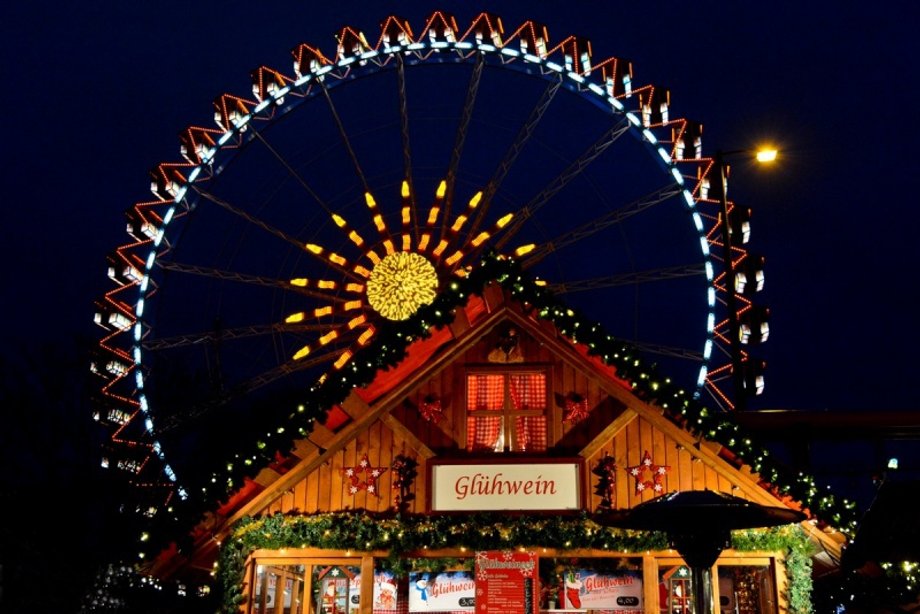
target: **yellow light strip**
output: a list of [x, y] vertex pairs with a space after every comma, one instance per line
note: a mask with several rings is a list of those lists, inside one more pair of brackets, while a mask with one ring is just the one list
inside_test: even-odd
[[463, 250], [457, 250], [457, 251], [448, 258], [447, 257], [446, 263], [448, 266], [452, 266], [463, 257]]
[[431, 227], [435, 225], [440, 212], [440, 208], [436, 203], [431, 209], [428, 218], [426, 222], [427, 226]]
[[469, 216], [478, 206], [481, 200], [483, 194], [480, 190], [469, 201], [466, 212], [458, 216], [451, 228], [452, 232], [456, 233], [460, 231], [469, 218]]
[[448, 241], [446, 239], [442, 239], [432, 253], [436, 257], [440, 257], [448, 245]]
[[359, 345], [364, 346], [370, 341], [376, 332], [374, 326], [370, 326], [359, 336], [358, 341]]
[[355, 231], [351, 230], [348, 235], [350, 240], [358, 247], [363, 247], [365, 242], [361, 236]]
[[302, 322], [305, 318], [305, 312], [298, 312], [285, 317], [285, 323], [291, 324], [296, 323]]
[[361, 276], [366, 278], [370, 277], [371, 271], [364, 267], [360, 265], [355, 265], [354, 269], [353, 267], [354, 272]]
[[334, 366], [336, 369], [340, 369], [346, 364], [347, 364], [353, 355], [350, 350], [346, 350], [334, 361]]
[[515, 257], [519, 257], [527, 254], [531, 252], [536, 248], [536, 244], [529, 244], [518, 247], [513, 253]]
[[479, 235], [473, 239], [471, 243], [474, 247], [478, 247], [490, 237], [490, 232], [484, 231], [479, 233]]

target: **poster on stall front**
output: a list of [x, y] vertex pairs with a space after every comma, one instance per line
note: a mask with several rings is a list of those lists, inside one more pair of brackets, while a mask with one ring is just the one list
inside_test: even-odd
[[604, 572], [600, 573], [591, 570], [570, 570], [565, 574], [561, 602], [564, 609], [600, 609], [617, 614], [624, 614], [643, 611], [642, 597], [643, 593], [641, 571]]
[[[395, 575], [391, 572], [376, 572], [374, 576], [373, 610], [397, 610], [397, 581]], [[357, 612], [360, 608], [361, 574], [359, 573], [352, 578], [349, 594], [349, 614]]]
[[505, 550], [476, 552], [475, 563], [476, 585], [476, 614], [536, 614], [539, 608], [538, 597], [539, 593], [538, 566], [538, 556], [533, 552]]
[[455, 571], [438, 573], [422, 572], [410, 572], [408, 590], [409, 595], [408, 606], [409, 612], [455, 611], [473, 611], [476, 594], [476, 583], [471, 571]]

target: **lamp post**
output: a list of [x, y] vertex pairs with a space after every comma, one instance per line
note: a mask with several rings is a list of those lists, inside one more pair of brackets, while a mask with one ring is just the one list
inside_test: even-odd
[[731, 220], [727, 195], [727, 175], [725, 159], [730, 156], [744, 154], [752, 155], [760, 163], [770, 163], [776, 160], [778, 152], [774, 149], [763, 148], [758, 150], [739, 149], [727, 151], [720, 150], [716, 152], [714, 161], [719, 173], [719, 194], [723, 227], [722, 235], [723, 241], [723, 253], [725, 272], [726, 301], [729, 325], [729, 348], [732, 364], [731, 371], [734, 402], [736, 410], [745, 410], [747, 405], [747, 396], [744, 384], [744, 373], [742, 367], [742, 358], [740, 328], [738, 309], [738, 299], [735, 287], [735, 272]]

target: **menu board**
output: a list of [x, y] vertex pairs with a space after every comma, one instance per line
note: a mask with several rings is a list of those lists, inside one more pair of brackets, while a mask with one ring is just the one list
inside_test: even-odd
[[568, 571], [564, 577], [562, 607], [568, 609], [599, 609], [616, 614], [642, 612], [643, 608], [642, 600], [643, 592], [641, 571], [623, 571], [600, 573], [591, 570], [581, 569]]
[[409, 576], [408, 597], [408, 612], [457, 611], [473, 611], [474, 603], [476, 596], [476, 583], [471, 571], [456, 571], [439, 573], [419, 572], [410, 572]]
[[506, 551], [482, 551], [476, 553], [475, 562], [476, 584], [476, 614], [535, 614], [538, 610], [538, 559], [535, 552]]

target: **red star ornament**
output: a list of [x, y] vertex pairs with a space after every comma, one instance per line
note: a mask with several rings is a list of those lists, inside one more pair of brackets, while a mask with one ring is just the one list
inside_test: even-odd
[[[365, 452], [357, 466], [342, 469], [343, 475], [347, 478], [346, 482], [349, 494], [354, 495], [365, 489], [368, 493], [379, 497], [377, 483], [377, 481], [387, 469], [383, 467], [372, 467]], [[364, 480], [359, 477], [363, 472]]]
[[644, 492], [648, 489], [652, 489], [656, 494], [662, 494], [664, 490], [663, 480], [670, 468], [670, 466], [654, 464], [648, 451], [644, 451], [644, 455], [640, 464], [635, 466], [631, 466], [627, 468], [628, 473], [637, 480], [635, 490], [636, 494], [640, 494]]

